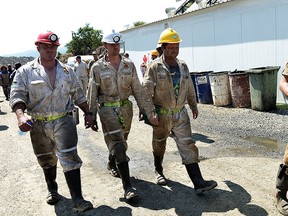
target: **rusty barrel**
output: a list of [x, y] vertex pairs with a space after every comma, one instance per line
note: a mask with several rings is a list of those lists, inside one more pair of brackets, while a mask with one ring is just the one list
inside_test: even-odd
[[229, 79], [230, 87], [232, 102], [233, 107], [240, 108], [246, 108], [251, 106], [250, 91], [249, 76], [247, 72], [243, 71], [236, 71], [228, 73]]
[[229, 78], [228, 73], [231, 71], [221, 71], [217, 72], [209, 73], [210, 84], [211, 88], [213, 102], [215, 106], [226, 106], [231, 104], [231, 95], [230, 91]]

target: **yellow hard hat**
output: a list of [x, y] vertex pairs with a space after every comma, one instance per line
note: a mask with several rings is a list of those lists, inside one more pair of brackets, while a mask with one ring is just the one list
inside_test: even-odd
[[179, 36], [177, 32], [171, 28], [168, 28], [164, 30], [160, 35], [158, 43], [160, 44], [167, 43], [180, 43], [182, 41]]
[[159, 54], [157, 50], [156, 49], [151, 51], [151, 55], [158, 56], [159, 56]]

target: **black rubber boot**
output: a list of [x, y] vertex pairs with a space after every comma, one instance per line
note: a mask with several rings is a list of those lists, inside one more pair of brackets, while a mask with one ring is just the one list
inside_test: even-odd
[[165, 177], [163, 173], [163, 169], [162, 164], [163, 160], [163, 156], [158, 156], [153, 153], [154, 158], [154, 162], [156, 178], [156, 183], [159, 185], [167, 185], [167, 182]]
[[218, 185], [217, 182], [213, 181], [214, 180], [206, 181], [204, 180], [201, 173], [198, 163], [194, 163], [186, 165], [185, 166], [189, 176], [193, 183], [196, 194], [199, 195], [206, 191], [208, 191], [214, 188]]
[[46, 183], [47, 183], [48, 194], [46, 200], [47, 203], [51, 205], [55, 205], [60, 199], [60, 195], [58, 193], [58, 186], [56, 182], [57, 167], [56, 165], [47, 169], [43, 169], [44, 174]]
[[114, 177], [120, 177], [119, 171], [116, 165], [116, 160], [114, 156], [110, 154], [109, 155], [108, 160], [109, 160], [107, 165], [107, 169], [108, 169], [110, 174]]
[[283, 164], [280, 164], [277, 175], [276, 180], [276, 194], [275, 192], [276, 204], [277, 209], [281, 214], [285, 215], [288, 215], [288, 202], [286, 194], [287, 194], [288, 188], [288, 166]]
[[80, 169], [75, 169], [77, 170], [72, 170], [64, 173], [66, 180], [71, 196], [73, 204], [73, 210], [76, 212], [83, 212], [94, 208], [91, 202], [84, 200], [83, 195], [82, 197], [81, 182], [80, 173]]
[[128, 162], [125, 161], [117, 165], [119, 170], [121, 179], [122, 181], [124, 192], [124, 197], [126, 200], [130, 200], [138, 196], [138, 194], [135, 188], [132, 187], [130, 179], [130, 176]]

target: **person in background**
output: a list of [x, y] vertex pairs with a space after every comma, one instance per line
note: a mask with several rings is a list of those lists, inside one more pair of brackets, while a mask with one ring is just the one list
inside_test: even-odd
[[84, 62], [82, 60], [80, 55], [76, 56], [76, 61], [74, 65], [74, 70], [76, 73], [80, 82], [80, 85], [83, 90], [83, 91], [86, 97], [86, 95], [88, 86], [88, 82], [89, 72], [88, 65]]
[[88, 67], [89, 73], [90, 75], [90, 71], [91, 69], [93, 64], [98, 60], [98, 56], [97, 51], [93, 51], [92, 53], [93, 59], [89, 61], [91, 62], [88, 63]]
[[142, 101], [141, 86], [134, 63], [131, 60], [120, 55], [120, 44], [124, 42], [121, 34], [113, 30], [112, 33], [105, 35], [102, 40], [107, 51], [108, 52], [92, 66], [90, 77], [88, 92], [89, 107], [93, 114], [93, 118], [96, 122], [96, 115], [99, 114], [105, 141], [109, 151], [109, 156], [108, 169], [112, 175], [116, 177], [120, 175], [124, 191], [124, 197], [126, 200], [130, 200], [139, 195], [136, 190], [132, 185], [130, 179], [129, 164], [128, 166], [129, 159], [126, 153], [128, 147], [127, 142], [129, 132], [130, 132], [133, 114], [133, 103], [128, 99], [132, 94], [135, 98], [140, 110], [142, 107]]
[[10, 81], [10, 74], [7, 67], [4, 65], [2, 66], [1, 67], [1, 72], [0, 77], [2, 85], [3, 92], [7, 101], [9, 101], [10, 97], [10, 86], [11, 88]]
[[142, 76], [143, 78], [147, 69], [147, 61], [148, 59], [146, 55], [144, 55], [142, 59], [143, 59], [143, 61], [140, 66], [141, 74], [142, 72]]
[[12, 86], [12, 84], [13, 80], [17, 70], [23, 65], [19, 62], [17, 62], [14, 67], [14, 69], [12, 73], [10, 75], [10, 82]]
[[190, 118], [185, 105], [187, 101], [193, 115], [193, 119], [198, 118], [198, 111], [195, 92], [187, 64], [183, 61], [178, 59], [179, 47], [181, 40], [177, 32], [171, 28], [167, 28], [161, 33], [158, 43], [162, 45], [163, 55], [156, 61], [152, 62], [144, 76], [143, 84], [143, 92], [145, 112], [153, 128], [153, 137], [152, 144], [156, 179], [156, 183], [160, 185], [167, 185], [166, 177], [164, 176], [162, 164], [165, 152], [167, 139], [170, 135], [175, 141], [182, 159], [182, 162], [185, 166], [189, 176], [193, 183], [196, 194], [201, 194], [206, 191], [213, 189], [217, 186], [217, 182], [213, 181], [207, 181], [203, 179], [198, 163], [199, 159], [198, 150], [192, 137]]
[[159, 55], [158, 51], [155, 49], [156, 50], [152, 50], [151, 53], [151, 61], [153, 62]]
[[140, 66], [140, 69], [142, 73], [143, 78], [144, 76], [146, 71], [149, 66], [153, 61], [159, 57], [159, 54], [157, 50], [155, 49], [156, 50], [152, 50], [150, 54], [151, 58], [151, 62], [150, 60], [148, 63], [146, 55], [144, 55], [143, 60], [143, 61]]
[[[287, 196], [288, 188], [288, 146], [287, 144], [283, 158], [283, 160], [279, 167], [276, 177], [276, 188], [275, 193], [276, 203], [276, 207], [279, 212], [280, 213], [284, 215], [288, 215], [288, 200]], [[282, 73], [282, 76], [279, 83], [279, 88], [285, 98], [287, 98], [288, 96], [288, 63], [287, 63]]]
[[13, 70], [12, 66], [13, 65], [9, 64], [7, 65], [7, 69], [10, 75], [12, 74]]
[[[77, 212], [83, 212], [93, 208], [92, 202], [84, 200], [82, 195], [80, 169], [82, 165], [82, 161], [77, 152], [77, 146], [78, 138], [76, 124], [73, 118], [70, 114], [74, 108], [74, 104], [81, 108], [84, 113], [84, 121], [87, 128], [91, 127], [95, 131], [98, 127], [94, 124], [91, 113], [88, 106], [86, 98], [80, 85], [75, 73], [72, 68], [65, 65], [56, 59], [57, 49], [60, 45], [58, 36], [51, 31], [39, 34], [35, 44], [40, 56], [24, 65], [18, 69], [15, 76], [12, 84], [10, 106], [17, 116], [18, 126], [20, 130], [25, 132], [30, 131], [30, 136], [34, 153], [40, 166], [43, 170], [48, 191], [46, 202], [51, 205], [55, 205], [60, 200], [60, 196], [58, 192], [58, 186], [56, 181], [57, 165], [58, 159], [62, 167], [66, 181], [72, 198], [73, 210]], [[27, 110], [27, 115], [23, 113]]]

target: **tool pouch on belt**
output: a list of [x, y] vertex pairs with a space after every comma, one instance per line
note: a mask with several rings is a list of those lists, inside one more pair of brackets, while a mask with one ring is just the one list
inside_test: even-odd
[[72, 111], [72, 115], [74, 120], [77, 126], [79, 123], [79, 108], [78, 107], [74, 107], [74, 109]]
[[79, 108], [78, 107], [74, 107], [72, 111], [67, 113], [67, 114], [72, 116], [77, 126], [79, 123]]

